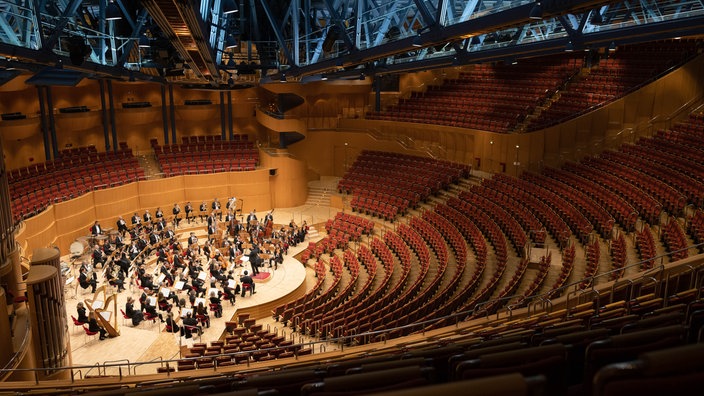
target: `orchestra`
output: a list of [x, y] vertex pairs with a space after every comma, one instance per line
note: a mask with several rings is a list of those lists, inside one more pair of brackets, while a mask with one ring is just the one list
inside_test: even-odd
[[[222, 302], [227, 301], [234, 307], [238, 294], [244, 297], [247, 290], [256, 294], [254, 280], [264, 264], [276, 271], [289, 247], [301, 242], [305, 237], [306, 225], [299, 227], [294, 222], [278, 227], [274, 225], [273, 210], [266, 214], [260, 223], [253, 209], [246, 218], [246, 222], [237, 220], [236, 198], [227, 199], [225, 219], [222, 223], [222, 211], [217, 197], [209, 205], [204, 201], [200, 208], [200, 213], [207, 235], [200, 238], [192, 230], [181, 244], [181, 236], [173, 230], [179, 228], [181, 209], [178, 203], [174, 203], [171, 217], [167, 218], [158, 206], [153, 217], [148, 209], [141, 214], [134, 212], [129, 225], [122, 216], [117, 219], [115, 231], [101, 227], [97, 220], [90, 228], [90, 260], [83, 260], [78, 278], [79, 285], [94, 292], [100, 281], [111, 286], [114, 292], [136, 291], [135, 286], [140, 292], [140, 307], [135, 309], [134, 300], [130, 295], [123, 314], [136, 325], [143, 320], [167, 320], [172, 332], [191, 335], [209, 327], [210, 323], [209, 309], [216, 317], [221, 317], [223, 312]], [[184, 207], [186, 220], [190, 223], [195, 217], [191, 203], [187, 202]], [[236, 275], [235, 268], [251, 267]], [[97, 267], [103, 271], [98, 279]]]

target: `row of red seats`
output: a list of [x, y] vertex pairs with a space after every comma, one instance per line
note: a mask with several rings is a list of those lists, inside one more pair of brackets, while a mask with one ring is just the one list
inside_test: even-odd
[[305, 295], [297, 299], [276, 307], [272, 312], [274, 320], [281, 321], [285, 326], [296, 311], [295, 310], [296, 306], [301, 306], [313, 299], [322, 292], [322, 287], [324, 283], [327, 271], [326, 270], [324, 262], [320, 259], [316, 263], [314, 268], [316, 276], [316, 283], [311, 289], [307, 291]]
[[551, 291], [550, 297], [553, 298], [558, 297], [557, 290], [563, 287], [566, 282], [571, 274], [574, 267], [574, 262], [576, 255], [576, 249], [573, 243], [562, 250], [562, 266], [557, 278], [554, 282], [550, 289]]
[[679, 172], [690, 177], [700, 180], [704, 179], [704, 165], [699, 161], [702, 150], [687, 145], [676, 143], [657, 134], [655, 137], [648, 139], [640, 139], [637, 146], [633, 146], [635, 150], [639, 150], [644, 152], [649, 156], [663, 161], [670, 167], [675, 168]]
[[481, 184], [489, 189], [498, 191], [502, 195], [512, 199], [512, 206], [524, 208], [523, 212], [531, 213], [541, 221], [541, 222], [560, 246], [565, 246], [571, 234], [570, 228], [563, 218], [558, 216], [556, 212], [542, 200], [537, 198], [530, 193], [524, 190], [521, 180], [504, 175], [497, 174], [492, 178], [486, 180]]
[[[563, 184], [575, 192], [580, 192], [586, 195], [589, 199], [584, 200], [586, 212], [593, 224], [608, 225], [609, 223], [613, 224], [614, 219], [627, 231], [633, 230], [638, 217], [638, 213], [629, 203], [619, 196], [601, 186], [564, 169], [545, 167], [541, 173], [543, 175], [554, 180], [553, 185], [562, 188], [558, 183]], [[602, 232], [610, 232], [610, 229], [602, 229]], [[606, 238], [609, 234], [601, 234]]]
[[[357, 286], [357, 281], [359, 278], [359, 262], [354, 254], [348, 248], [343, 254], [343, 260], [336, 253], [330, 257], [330, 268], [335, 274], [335, 284], [324, 293], [311, 303], [311, 308], [301, 313], [297, 316], [293, 318], [293, 323], [299, 323], [294, 329], [300, 330], [301, 334], [319, 337], [325, 324], [320, 322], [325, 317], [329, 317], [330, 313], [341, 306], [346, 299], [351, 296]], [[344, 268], [349, 272], [349, 276], [343, 276]]]
[[666, 210], [671, 213], [680, 213], [684, 208], [686, 204], [686, 198], [671, 186], [664, 182], [656, 178], [620, 163], [612, 161], [603, 157], [588, 157], [582, 160], [582, 164], [586, 166], [602, 172], [611, 174], [643, 191], [656, 199], [662, 206]]
[[651, 229], [647, 226], [636, 234], [636, 246], [642, 262], [641, 266], [641, 270], [644, 271], [652, 268], [654, 264], [654, 259], [656, 252], [655, 241]]
[[520, 260], [519, 264], [515, 268], [513, 275], [506, 284], [488, 303], [481, 306], [480, 309], [476, 309], [473, 318], [496, 313], [500, 308], [509, 303], [508, 297], [515, 295], [516, 291], [526, 272], [529, 260], [525, 258]]
[[[310, 320], [316, 315], [321, 313], [320, 308], [326, 305], [329, 301], [334, 301], [335, 297], [339, 294], [342, 288], [343, 278], [343, 269], [344, 265], [338, 255], [332, 254], [329, 261], [330, 271], [333, 275], [328, 281], [328, 286], [317, 296], [303, 305], [300, 309], [296, 310], [291, 319], [291, 325], [292, 331], [298, 331], [305, 335], [310, 325]], [[311, 329], [312, 331], [317, 332], [317, 329]], [[356, 276], [354, 280], [356, 283]], [[347, 279], [349, 282], [351, 279]]]
[[225, 172], [252, 171], [256, 169], [256, 162], [253, 158], [249, 160], [240, 160], [214, 161], [195, 163], [165, 163], [161, 165], [162, 171], [166, 177], [184, 175], [207, 174]]
[[704, 187], [704, 184], [698, 181], [704, 180], [704, 169], [699, 169], [702, 163], [692, 163], [691, 167], [688, 160], [682, 155], [677, 156], [663, 152], [659, 146], [649, 146], [641, 145], [639, 141], [638, 145], [623, 146], [622, 151], [641, 158], [649, 160], [654, 163], [659, 164], [671, 169], [675, 173], [680, 174], [682, 179], [687, 180], [691, 179], [695, 181], [689, 184], [698, 184]]
[[623, 276], [624, 272], [623, 268], [625, 267], [627, 255], [627, 250], [626, 241], [623, 233], [619, 233], [618, 237], [612, 240], [611, 246], [612, 268], [614, 270], [622, 269], [620, 271], [616, 271], [611, 274], [609, 280], [615, 280], [620, 278]]
[[[625, 202], [635, 206], [639, 216], [651, 224], [657, 224], [660, 214], [662, 211], [662, 206], [655, 198], [613, 174], [605, 172], [597, 168], [588, 166], [583, 163], [568, 163], [562, 166], [564, 169], [593, 183], [601, 186], [608, 191], [618, 194]], [[627, 231], [632, 231], [632, 229], [627, 229]], [[630, 220], [626, 223], [630, 224]]]
[[542, 175], [537, 175], [528, 173], [524, 173], [521, 178], [530, 181], [534, 186], [548, 190], [568, 203], [568, 205], [562, 206], [568, 209], [568, 215], [578, 219], [588, 219], [588, 223], [593, 227], [597, 228], [598, 232], [605, 238], [609, 237], [613, 228], [614, 221], [610, 214], [597, 204], [591, 198], [580, 193], [574, 188], [570, 186], [548, 178]]
[[[626, 92], [654, 77], [673, 65], [682, 61], [693, 54], [697, 43], [690, 43], [680, 47], [670, 48], [666, 51], [659, 51], [657, 56], [649, 56], [650, 48], [634, 47], [630, 50], [625, 47], [619, 47], [618, 52], [609, 55], [611, 59], [603, 59], [587, 74], [567, 86], [567, 90], [547, 109], [542, 112], [538, 118], [532, 121], [529, 127], [532, 130], [543, 128], [586, 111], [595, 106], [599, 106], [621, 96]], [[654, 44], [664, 48], [670, 45], [665, 42]], [[591, 94], [593, 99], [588, 99]]]
[[574, 206], [569, 202], [563, 198], [561, 194], [542, 187], [533, 183], [541, 178], [525, 172], [519, 182], [514, 181], [514, 185], [550, 205], [555, 212], [569, 225], [575, 235], [585, 244], [589, 236], [594, 227], [584, 215]]
[[[199, 135], [195, 136], [182, 136], [182, 143], [187, 144], [213, 142], [226, 141], [222, 137], [222, 135]], [[233, 141], [238, 141], [242, 140], [244, 141], [248, 140], [248, 135], [244, 134], [235, 134], [231, 137]]]
[[662, 228], [662, 234], [661, 234], [663, 241], [669, 252], [671, 252], [670, 261], [674, 262], [688, 257], [688, 250], [686, 249], [688, 245], [684, 231], [679, 222], [676, 218], [670, 218], [668, 222]]
[[499, 205], [511, 215], [521, 226], [529, 238], [537, 245], [541, 246], [545, 243], [546, 237], [546, 233], [545, 228], [538, 218], [520, 202], [515, 198], [505, 194], [496, 189], [488, 187], [490, 183], [483, 183], [482, 185], [471, 187], [476, 193]]
[[[693, 216], [688, 219], [688, 230], [690, 234], [693, 237], [696, 244], [700, 244], [704, 243], [704, 211], [698, 209]], [[700, 251], [704, 250], [704, 248], [700, 248]]]
[[586, 245], [586, 265], [585, 272], [582, 278], [583, 279], [580, 284], [580, 288], [584, 289], [592, 286], [594, 281], [593, 278], [597, 273], [599, 269], [600, 251], [600, 246], [598, 239]]
[[514, 305], [519, 306], [525, 305], [528, 299], [532, 297], [537, 294], [539, 290], [542, 286], [551, 266], [552, 254], [550, 251], [546, 256], [541, 256], [540, 260], [538, 264], [538, 272], [535, 276], [532, 281], [527, 288], [514, 304]]
[[473, 188], [468, 191], [461, 191], [458, 197], [472, 204], [490, 216], [500, 225], [502, 230], [512, 243], [515, 251], [518, 256], [523, 256], [528, 240], [527, 234], [518, 221], [506, 212], [506, 210], [481, 194]]
[[[639, 156], [620, 151], [616, 152], [612, 151], [603, 152], [601, 157], [623, 165], [640, 173], [645, 174], [662, 181], [668, 185], [672, 186], [679, 193], [687, 197], [689, 203], [699, 207], [704, 206], [704, 183], [687, 177], [676, 172], [664, 165], [652, 162]], [[674, 214], [679, 214], [682, 212], [675, 212]]]

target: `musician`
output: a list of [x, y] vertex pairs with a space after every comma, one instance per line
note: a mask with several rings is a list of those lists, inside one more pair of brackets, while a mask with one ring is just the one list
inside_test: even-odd
[[222, 283], [223, 288], [223, 292], [222, 296], [227, 300], [234, 306], [236, 300], [236, 296], [240, 291], [240, 286], [234, 282], [236, 286], [235, 288], [229, 287], [229, 280], [234, 280], [233, 271], [228, 271], [227, 280]]
[[140, 226], [142, 221], [139, 215], [135, 212], [133, 216], [131, 218], [131, 223], [133, 227], [138, 227]]
[[215, 218], [215, 217], [216, 216], [211, 213], [209, 218], [208, 216], [208, 239], [214, 238], [212, 237], [216, 234], [217, 234], [218, 230]]
[[222, 281], [226, 281], [226, 277], [223, 273], [222, 275], [220, 262], [215, 258], [210, 259], [209, 267], [209, 271], [211, 276], [216, 279], [222, 282]]
[[186, 214], [186, 218], [188, 222], [188, 224], [191, 224], [191, 219], [195, 216], [192, 216], [193, 208], [193, 207], [190, 201], [189, 200], [186, 204], [184, 209]]
[[216, 307], [213, 311], [216, 318], [220, 318], [222, 315], [222, 310], [223, 312], [221, 297], [221, 292], [214, 288], [214, 284], [212, 284], [210, 296], [209, 303], [216, 306]]
[[101, 248], [99, 245], [96, 245], [92, 254], [92, 260], [93, 266], [97, 268], [99, 263], [101, 267], [105, 267], [104, 266], [107, 260], [107, 257], [105, 253]]
[[127, 254], [124, 250], [120, 253], [120, 257], [116, 262], [119, 267], [124, 275], [128, 274], [130, 265], [130, 260], [127, 256]]
[[194, 244], [198, 244], [198, 239], [194, 232], [191, 232], [189, 237], [188, 240], [188, 245], [190, 246]]
[[126, 303], [125, 311], [125, 315], [132, 320], [133, 326], [137, 326], [140, 322], [144, 320], [142, 312], [134, 309], [134, 298], [131, 296], [129, 296]]
[[164, 216], [163, 217], [163, 212], [160, 207], [158, 207], [155, 213], [155, 218], [158, 220], [162, 219]]
[[230, 210], [233, 212], [237, 211], [236, 210], [236, 198], [234, 197], [230, 197], [232, 198], [229, 198], [226, 204], [226, 209]]
[[[164, 321], [162, 314], [157, 312], [156, 307], [150, 304], [149, 299], [145, 299], [144, 305], [143, 305], [146, 316], [154, 318], [158, 317], [161, 322], [165, 322]], [[148, 290], [147, 294], [150, 295], [152, 294], [151, 290]]]
[[91, 226], [90, 230], [92, 235], [94, 236], [101, 235], [102, 233], [102, 229], [98, 221], [96, 219], [93, 226]]
[[95, 316], [94, 312], [90, 312], [88, 316], [88, 330], [92, 332], [99, 332], [100, 334], [99, 338], [102, 342], [106, 337], [107, 331], [98, 324], [96, 319]]
[[125, 290], [124, 285], [124, 272], [120, 271], [120, 267], [111, 265], [110, 268], [106, 269], [106, 276], [109, 284], [113, 286], [117, 286], [118, 290], [118, 293]]
[[273, 211], [267, 213], [264, 219], [264, 223], [267, 224], [270, 222], [273, 222]]
[[255, 213], [256, 212], [256, 208], [249, 213], [249, 214], [247, 218], [247, 223], [249, 223], [254, 220], [255, 222], [257, 219], [257, 217]]
[[197, 319], [191, 315], [190, 311], [183, 320], [183, 323], [185, 330], [184, 332], [187, 339], [192, 337], [192, 330], [196, 330], [198, 335], [202, 335], [202, 327], [198, 323]]
[[152, 232], [149, 236], [149, 242], [152, 247], [153, 248], [154, 248], [161, 242], [161, 238], [158, 232]]
[[283, 261], [283, 257], [282, 253], [281, 248], [277, 246], [275, 249], [274, 254], [270, 257], [269, 262], [269, 268], [271, 268], [273, 263], [275, 271], [277, 268], [278, 270], [278, 265], [282, 263]]
[[200, 218], [201, 222], [204, 222], [206, 217], [207, 217], [207, 205], [206, 201], [203, 201], [199, 208], [200, 212]]
[[160, 271], [161, 273], [165, 275], [165, 280], [169, 286], [174, 284], [174, 280], [173, 276], [171, 273], [169, 269], [169, 264], [167, 263], [163, 265], [162, 264]]
[[210, 318], [207, 309], [201, 301], [196, 308], [196, 318], [201, 321], [201, 324], [205, 324], [207, 329], [208, 328], [210, 327]]
[[246, 289], [245, 285], [248, 285], [250, 292], [250, 296], [256, 293], [255, 288], [255, 284], [251, 276], [249, 276], [248, 271], [245, 270], [242, 277], [240, 279], [240, 283], [242, 283], [241, 297], [245, 297], [245, 293]]
[[225, 221], [227, 225], [227, 230], [228, 234], [231, 234], [233, 229], [233, 225], [232, 223], [235, 218], [234, 214], [232, 213], [229, 209], [225, 217]]
[[129, 258], [130, 260], [134, 260], [139, 254], [141, 250], [140, 249], [138, 245], [138, 241], [135, 239], [133, 239], [130, 246], [128, 250], [129, 254]]
[[179, 326], [176, 322], [173, 317], [173, 315], [170, 311], [167, 315], [166, 324], [166, 330], [171, 333], [180, 333], [181, 336], [185, 335], [184, 330], [184, 329]]
[[252, 248], [250, 249], [249, 258], [250, 264], [252, 269], [252, 273], [255, 277], [259, 272], [258, 268], [260, 264], [261, 259], [259, 257], [259, 253], [261, 252], [259, 247], [253, 240], [252, 242]]
[[235, 244], [229, 244], [228, 242], [228, 257], [231, 264], [235, 264], [236, 266], [236, 259], [237, 257], [240, 253], [237, 248]]
[[178, 228], [180, 221], [180, 215], [181, 209], [178, 203], [174, 203], [174, 207], [172, 209], [172, 213], [174, 217], [174, 225], [177, 229]]
[[222, 216], [221, 205], [217, 198], [217, 196], [211, 204], [212, 213], [218, 215], [220, 221], [222, 221]]
[[157, 232], [161, 232], [165, 230], [167, 227], [166, 221], [163, 217], [159, 219], [158, 219], [155, 224], [155, 227], [154, 227]]
[[119, 232], [124, 236], [129, 230], [128, 229], [126, 221], [124, 220], [122, 216], [119, 216], [119, 217], [116, 223], [118, 231]]
[[150, 215], [148, 208], [145, 212], [144, 216], [143, 214], [143, 219], [144, 223], [151, 223], [152, 219], [151, 213]]
[[80, 286], [84, 289], [91, 287], [91, 293], [95, 293], [96, 288], [97, 284], [97, 277], [94, 271], [90, 278], [87, 272], [86, 267], [81, 267], [80, 272], [79, 278], [79, 282]]
[[86, 313], [87, 311], [83, 303], [83, 302], [78, 301], [76, 308], [77, 312], [77, 322], [78, 322], [83, 324], [88, 323], [88, 317]]
[[111, 235], [111, 242], [115, 245], [117, 249], [121, 249], [125, 244], [124, 243], [123, 237], [119, 232], [116, 234]]

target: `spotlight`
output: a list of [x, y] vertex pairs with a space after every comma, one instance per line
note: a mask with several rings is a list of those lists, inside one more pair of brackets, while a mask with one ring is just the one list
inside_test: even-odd
[[535, 20], [539, 20], [543, 18], [543, 14], [542, 7], [540, 2], [536, 2], [535, 4], [530, 11], [529, 15], [529, 19]]
[[118, 6], [112, 1], [107, 5], [106, 12], [106, 20], [117, 20], [122, 19], [122, 14]]
[[326, 74], [322, 74], [321, 77], [321, 81], [327, 81], [328, 79], [327, 75]]
[[238, 12], [238, 9], [236, 4], [234, 0], [225, 0], [223, 3], [223, 14], [225, 15]]
[[616, 46], [615, 42], [612, 41], [609, 46], [608, 48], [609, 52], [615, 52], [616, 50]]
[[574, 51], [574, 46], [572, 42], [570, 41], [566, 44], [565, 51], [566, 52], [570, 52]]
[[285, 73], [282, 73], [280, 76], [280, 82], [284, 83], [288, 82], [287, 81]]

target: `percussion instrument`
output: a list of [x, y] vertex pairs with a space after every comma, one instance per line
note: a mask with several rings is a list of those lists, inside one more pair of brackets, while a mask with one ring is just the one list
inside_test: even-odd
[[88, 248], [88, 243], [86, 237], [80, 237], [74, 242], [69, 246], [70, 257], [73, 259], [77, 258], [83, 255]]

